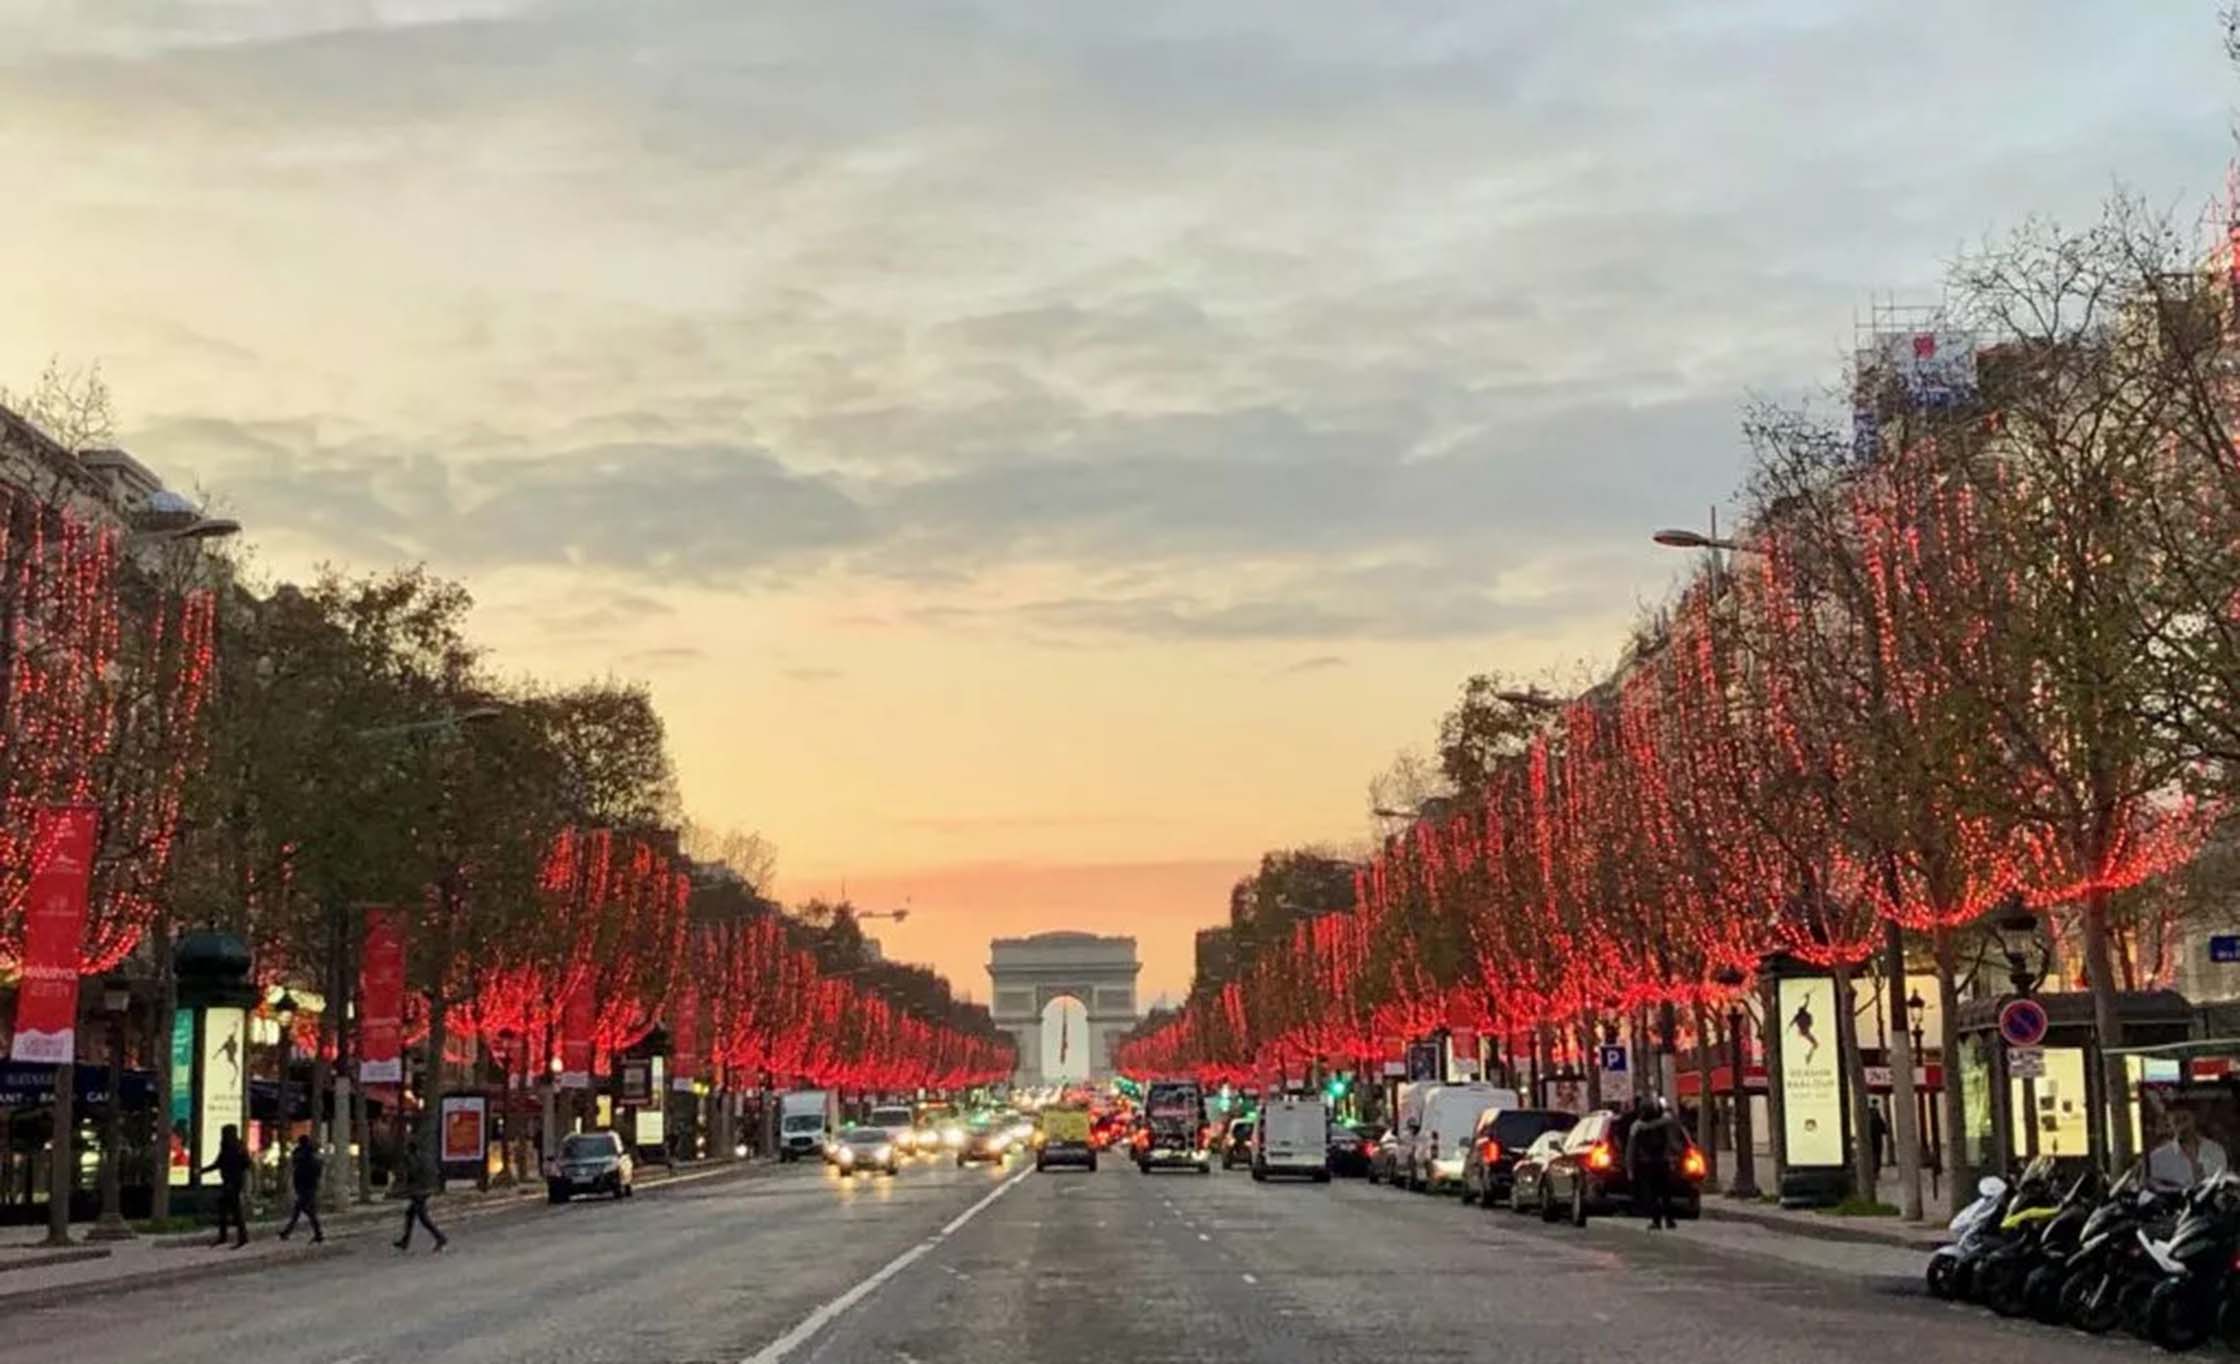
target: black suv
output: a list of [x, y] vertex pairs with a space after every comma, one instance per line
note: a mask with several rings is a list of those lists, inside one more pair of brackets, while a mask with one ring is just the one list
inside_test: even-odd
[[1465, 1203], [1481, 1202], [1490, 1208], [1508, 1199], [1516, 1162], [1533, 1140], [1548, 1131], [1565, 1131], [1574, 1125], [1576, 1116], [1562, 1110], [1506, 1109], [1483, 1115], [1466, 1156], [1462, 1178], [1462, 1198]]

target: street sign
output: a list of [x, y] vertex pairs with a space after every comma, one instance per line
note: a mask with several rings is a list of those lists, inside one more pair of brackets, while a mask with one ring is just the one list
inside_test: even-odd
[[1998, 1018], [2001, 1037], [2011, 1047], [2022, 1048], [2038, 1046], [2045, 1039], [2049, 1025], [2049, 1018], [2043, 1005], [2033, 999], [2019, 998], [2008, 1001], [2001, 1009]]
[[2209, 958], [2212, 963], [2227, 964], [2240, 963], [2240, 934], [2215, 934], [2208, 939]]
[[1384, 1077], [1391, 1078], [1404, 1077], [1408, 1071], [1404, 1060], [1387, 1059], [1382, 1062], [1381, 1073]]
[[1603, 1071], [1611, 1073], [1624, 1073], [1628, 1068], [1627, 1048], [1621, 1044], [1604, 1044], [1599, 1047], [1600, 1067]]
[[2012, 1047], [2008, 1053], [2008, 1066], [2010, 1077], [2018, 1079], [2043, 1079], [2045, 1072], [2044, 1049], [2034, 1046]]

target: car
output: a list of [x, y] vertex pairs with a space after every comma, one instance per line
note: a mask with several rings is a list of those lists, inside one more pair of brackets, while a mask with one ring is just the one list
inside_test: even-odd
[[[1591, 1215], [1632, 1212], [1634, 1191], [1627, 1171], [1626, 1142], [1637, 1117], [1636, 1112], [1615, 1112], [1605, 1109], [1585, 1114], [1566, 1136], [1561, 1147], [1543, 1168], [1542, 1220], [1553, 1222], [1566, 1215], [1574, 1226], [1585, 1226]], [[1683, 1220], [1696, 1220], [1701, 1214], [1701, 1186], [1707, 1170], [1705, 1159], [1683, 1126], [1675, 1130], [1680, 1138], [1672, 1212]]]
[[1147, 1174], [1156, 1168], [1173, 1167], [1192, 1169], [1201, 1174], [1210, 1173], [1209, 1155], [1201, 1131], [1205, 1112], [1204, 1091], [1195, 1080], [1152, 1081], [1145, 1090], [1146, 1124], [1134, 1141], [1134, 1156], [1140, 1171]]
[[1221, 1143], [1221, 1165], [1224, 1170], [1233, 1169], [1240, 1165], [1250, 1165], [1255, 1126], [1254, 1119], [1240, 1118], [1231, 1121]]
[[974, 1123], [968, 1126], [957, 1149], [955, 1159], [959, 1169], [971, 1163], [984, 1162], [1002, 1163], [1007, 1159], [1015, 1144], [1008, 1121]]
[[[1507, 1205], [1512, 1211], [1520, 1213], [1541, 1207], [1545, 1188], [1545, 1166], [1561, 1148], [1569, 1128], [1542, 1131], [1516, 1158], [1512, 1166]], [[1488, 1208], [1495, 1205], [1493, 1200], [1486, 1200]]]
[[1371, 1175], [1375, 1150], [1386, 1131], [1382, 1124], [1348, 1123], [1333, 1123], [1330, 1129], [1328, 1143], [1328, 1168], [1333, 1176], [1363, 1177]]
[[1461, 1196], [1465, 1203], [1481, 1202], [1489, 1208], [1507, 1198], [1516, 1160], [1531, 1143], [1545, 1133], [1568, 1131], [1576, 1120], [1573, 1114], [1560, 1110], [1493, 1107], [1481, 1115], [1474, 1140], [1465, 1156]]
[[860, 1174], [882, 1172], [890, 1176], [899, 1174], [901, 1153], [891, 1134], [882, 1127], [860, 1126], [847, 1129], [836, 1143], [835, 1163], [843, 1179]]
[[547, 1165], [548, 1200], [554, 1204], [565, 1203], [578, 1194], [603, 1193], [617, 1199], [634, 1196], [634, 1160], [621, 1135], [610, 1130], [572, 1133], [562, 1138], [556, 1157]]
[[1398, 1128], [1392, 1128], [1380, 1134], [1370, 1153], [1367, 1174], [1368, 1181], [1372, 1184], [1383, 1182], [1394, 1188], [1403, 1187], [1398, 1176], [1403, 1145]]

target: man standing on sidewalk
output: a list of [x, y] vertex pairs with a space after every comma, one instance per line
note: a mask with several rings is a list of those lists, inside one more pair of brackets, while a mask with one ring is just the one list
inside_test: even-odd
[[245, 1184], [250, 1166], [250, 1160], [236, 1125], [228, 1124], [221, 1128], [219, 1151], [213, 1161], [202, 1169], [204, 1173], [217, 1172], [220, 1178], [217, 1237], [212, 1243], [213, 1248], [225, 1245], [228, 1222], [238, 1231], [235, 1249], [247, 1245], [244, 1199]]
[[291, 1174], [294, 1202], [289, 1219], [277, 1236], [283, 1241], [289, 1238], [299, 1218], [308, 1217], [311, 1227], [313, 1244], [322, 1244], [324, 1239], [316, 1205], [323, 1171], [323, 1161], [311, 1137], [307, 1134], [299, 1137], [291, 1162]]
[[428, 1200], [435, 1191], [436, 1181], [429, 1162], [423, 1158], [416, 1139], [407, 1143], [402, 1157], [404, 1190], [408, 1202], [402, 1234], [394, 1246], [401, 1251], [408, 1251], [415, 1223], [424, 1226], [435, 1239], [435, 1251], [440, 1254], [449, 1240], [430, 1218], [427, 1208]]

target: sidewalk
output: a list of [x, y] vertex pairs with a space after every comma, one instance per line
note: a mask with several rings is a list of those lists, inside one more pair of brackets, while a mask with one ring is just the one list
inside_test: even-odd
[[[0, 1243], [0, 1309], [45, 1306], [93, 1295], [251, 1271], [280, 1262], [353, 1253], [352, 1243], [375, 1233], [393, 1235], [403, 1214], [403, 1202], [380, 1200], [323, 1216], [328, 1243], [311, 1245], [308, 1225], [299, 1226], [291, 1241], [278, 1240], [279, 1221], [253, 1222], [251, 1243], [240, 1249], [213, 1247], [211, 1227], [176, 1234], [144, 1235], [117, 1243], [75, 1243], [65, 1248], [43, 1246], [31, 1229], [17, 1229], [12, 1240]], [[469, 1220], [502, 1211], [535, 1205], [545, 1194], [541, 1183], [479, 1191], [471, 1188], [444, 1195], [434, 1206], [441, 1221]], [[638, 1187], [646, 1190], [761, 1169], [763, 1161], [723, 1161], [651, 1170], [638, 1177]]]
[[1825, 1241], [1888, 1246], [1925, 1253], [1951, 1238], [1941, 1221], [1910, 1223], [1895, 1217], [1844, 1217], [1813, 1210], [1781, 1208], [1774, 1204], [1745, 1202], [1716, 1195], [1704, 1197], [1701, 1210], [1706, 1221], [1745, 1223], [1797, 1237]]

